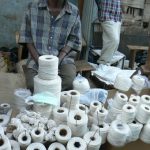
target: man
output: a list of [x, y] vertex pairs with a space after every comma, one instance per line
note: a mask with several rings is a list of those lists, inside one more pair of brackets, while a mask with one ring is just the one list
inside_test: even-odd
[[27, 86], [33, 91], [33, 77], [37, 74], [38, 64], [38, 59], [40, 55], [48, 54], [58, 56], [59, 60], [59, 69], [60, 75], [62, 79], [62, 90], [67, 90], [72, 88], [72, 83], [75, 77], [76, 73], [76, 68], [74, 62], [75, 57], [77, 52], [81, 51], [81, 24], [79, 14], [77, 7], [70, 3], [66, 0], [36, 0], [28, 5], [28, 9], [25, 14], [21, 28], [20, 35], [19, 43], [26, 45], [29, 51], [29, 58], [27, 66], [28, 68], [26, 75], [29, 80], [27, 82]]
[[122, 18], [122, 7], [124, 11], [124, 8], [121, 6], [123, 6], [120, 2], [124, 0], [95, 0], [96, 3], [98, 7], [98, 16], [100, 23], [101, 21], [101, 25], [103, 32], [103, 47], [101, 53], [101, 55], [97, 62], [97, 63], [102, 64], [110, 64], [111, 62], [111, 60], [115, 51], [117, 51], [119, 45], [120, 39], [121, 22]]

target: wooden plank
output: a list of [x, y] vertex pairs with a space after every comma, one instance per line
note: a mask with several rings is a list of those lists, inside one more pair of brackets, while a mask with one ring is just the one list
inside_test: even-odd
[[142, 46], [132, 45], [128, 45], [126, 46], [130, 49], [128, 50], [148, 50], [150, 48], [147, 46]]

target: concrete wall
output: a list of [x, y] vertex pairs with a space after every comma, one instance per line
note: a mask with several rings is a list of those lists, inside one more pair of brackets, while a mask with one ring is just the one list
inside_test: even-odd
[[[29, 2], [34, 1], [32, 0], [0, 0], [0, 47], [5, 46], [10, 48], [16, 45], [15, 42], [15, 32], [18, 31], [19, 31], [22, 20], [22, 18], [24, 11], [26, 7]], [[75, 0], [69, 0], [71, 1], [75, 4], [77, 4], [77, 1]]]

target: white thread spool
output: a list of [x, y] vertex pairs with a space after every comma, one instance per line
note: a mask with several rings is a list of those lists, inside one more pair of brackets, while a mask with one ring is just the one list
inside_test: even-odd
[[102, 141], [101, 137], [98, 132], [98, 130], [96, 131], [91, 131], [86, 133], [83, 138], [85, 141], [87, 145], [87, 149], [90, 150], [99, 150], [101, 145], [101, 141]]
[[143, 127], [144, 126], [140, 123], [136, 121], [131, 122], [133, 123], [128, 124], [131, 131], [131, 138], [130, 136], [129, 141], [135, 141], [139, 139], [139, 136]]
[[77, 112], [78, 111], [80, 111], [84, 113], [88, 114], [89, 110], [88, 107], [82, 104], [80, 104], [76, 105]]
[[136, 107], [136, 105], [137, 107], [140, 102], [140, 96], [132, 95], [131, 95], [129, 99], [129, 104], [130, 104]]
[[31, 137], [29, 133], [25, 131], [26, 132], [22, 132], [18, 137], [18, 142], [21, 148], [22, 149], [26, 149], [29, 144], [30, 146], [31, 141]]
[[52, 128], [57, 126], [56, 122], [53, 120], [48, 120], [47, 125], [48, 130], [50, 131]]
[[104, 121], [108, 113], [108, 112], [104, 107], [102, 108], [97, 108], [97, 109], [94, 114], [94, 116], [93, 119], [94, 117], [93, 123], [97, 125], [103, 124]]
[[0, 105], [0, 114], [7, 114], [11, 107], [10, 104], [6, 103], [4, 103]]
[[53, 116], [54, 120], [55, 121], [57, 125], [62, 124], [67, 124], [67, 123], [68, 109], [63, 107], [57, 107], [59, 108], [54, 108], [53, 112]]
[[81, 76], [80, 78], [79, 76], [77, 80], [76, 78], [73, 82], [73, 89], [80, 92], [80, 94], [84, 94], [86, 92], [90, 89], [90, 87], [89, 83], [87, 79]]
[[121, 116], [122, 121], [126, 122], [127, 123], [132, 123], [134, 121], [136, 114], [136, 109], [133, 105], [127, 104], [125, 106], [124, 104], [122, 111], [123, 109]]
[[53, 143], [49, 146], [48, 150], [66, 150], [65, 146], [64, 145], [57, 142], [54, 143]]
[[11, 150], [20, 150], [20, 146], [19, 143], [13, 140], [10, 140], [11, 148]]
[[1, 125], [0, 128], [0, 135], [4, 135], [4, 129]]
[[11, 118], [10, 124], [11, 124], [17, 127], [20, 125], [21, 125], [21, 120], [17, 118]]
[[58, 74], [58, 57], [51, 55], [42, 55], [44, 56], [40, 56], [38, 62], [39, 60], [39, 69], [38, 74], [39, 78], [43, 79], [44, 80], [52, 80], [57, 78]]
[[92, 124], [91, 131], [96, 131], [97, 129], [102, 139], [101, 144], [107, 143], [106, 142], [107, 136], [109, 129], [109, 125], [105, 123], [102, 124], [97, 126], [98, 125]]
[[70, 111], [67, 121], [68, 121], [67, 124], [70, 128], [72, 131], [72, 135], [78, 137], [82, 137], [87, 131], [88, 118], [86, 114], [84, 113], [83, 113], [76, 111], [72, 111], [71, 113]]
[[123, 106], [127, 103], [128, 99], [127, 95], [126, 95], [122, 93], [116, 92], [113, 102], [112, 106], [113, 104], [113, 108], [114, 107], [118, 109], [122, 109]]
[[90, 129], [93, 123], [94, 117], [90, 115], [88, 115], [88, 126]]
[[69, 110], [75, 110], [76, 109], [76, 105], [78, 105], [80, 101], [80, 93], [78, 91], [74, 90], [70, 90], [69, 92], [68, 90], [68, 96], [66, 106]]
[[107, 138], [108, 142], [114, 146], [119, 147], [124, 146], [126, 144], [127, 138], [129, 135], [130, 130], [129, 126], [125, 123], [120, 123], [122, 122], [115, 120], [117, 121], [113, 121], [110, 128]]
[[24, 130], [25, 132], [25, 129], [21, 123], [20, 125], [18, 125], [17, 129], [13, 130], [13, 135], [15, 139], [18, 139], [18, 137]]
[[26, 150], [46, 150], [45, 146], [43, 144], [39, 143], [33, 143], [29, 145]]
[[115, 80], [114, 87], [117, 89], [121, 91], [125, 91], [124, 92], [129, 90], [131, 88], [132, 84], [132, 80], [131, 79], [127, 77], [122, 74], [118, 74]]
[[67, 143], [71, 138], [72, 134], [71, 130], [68, 126], [64, 125], [59, 125], [55, 132], [55, 135], [58, 142], [63, 144], [67, 144]]
[[0, 126], [4, 127], [7, 126], [8, 122], [9, 124], [10, 116], [6, 115], [5, 115], [0, 115]]
[[11, 145], [9, 139], [6, 137], [8, 136], [2, 135], [0, 137], [0, 150], [11, 150]]
[[136, 113], [136, 118], [140, 123], [145, 124], [147, 123], [150, 118], [150, 106], [149, 105], [141, 104], [138, 108], [137, 115]]
[[141, 133], [140, 138], [144, 143], [150, 144], [150, 133], [149, 135], [150, 131], [150, 123], [147, 123], [144, 127]]
[[49, 131], [50, 132], [46, 134], [45, 137], [45, 141], [51, 142], [51, 143], [56, 141], [55, 132], [57, 128], [55, 127], [53, 128]]
[[86, 143], [82, 138], [78, 137], [74, 137], [70, 139], [67, 144], [67, 150], [87, 150], [87, 144]]
[[101, 108], [102, 106], [100, 102], [98, 101], [92, 101], [90, 105], [90, 113], [89, 111], [90, 115], [93, 115], [97, 109], [97, 108]]
[[59, 104], [60, 106], [60, 102], [61, 88], [61, 79], [58, 75], [56, 79], [52, 80], [44, 80], [39, 78], [38, 75], [34, 77], [34, 91], [35, 95], [37, 93], [46, 92], [44, 91], [50, 92], [55, 95], [59, 102], [58, 106]]
[[148, 95], [142, 95], [141, 98], [140, 104], [145, 104], [150, 106], [150, 96]]
[[30, 118], [25, 114], [21, 116], [21, 121], [26, 123], [30, 121], [29, 120]]
[[61, 99], [61, 105], [62, 105], [67, 102], [68, 95], [68, 91], [63, 91], [62, 93], [61, 91], [61, 96], [60, 101]]
[[31, 135], [33, 142], [40, 142], [38, 143], [43, 142], [45, 133], [44, 129], [40, 127], [37, 127], [35, 128], [31, 131]]

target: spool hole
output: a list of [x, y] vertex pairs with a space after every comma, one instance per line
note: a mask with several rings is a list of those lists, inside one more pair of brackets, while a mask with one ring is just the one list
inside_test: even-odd
[[6, 104], [4, 104], [3, 107], [8, 107], [8, 105]]
[[59, 148], [55, 148], [55, 150], [61, 150]]
[[129, 110], [133, 108], [130, 106], [127, 107], [128, 111]]
[[27, 139], [27, 136], [23, 136], [22, 139], [24, 141], [28, 140]]
[[77, 115], [75, 115], [74, 119], [77, 120], [81, 120], [81, 116]]
[[48, 57], [45, 59], [49, 60], [53, 58]]
[[96, 102], [95, 101], [93, 105], [95, 106], [98, 106], [98, 103]]
[[150, 101], [149, 97], [145, 97], [146, 100], [149, 101]]
[[136, 124], [136, 121], [131, 122], [134, 124]]
[[104, 112], [102, 109], [98, 111], [101, 113], [105, 113]]
[[3, 139], [0, 139], [0, 145], [1, 147], [4, 143]]
[[72, 92], [69, 94], [73, 95], [77, 95], [77, 93], [76, 92]]
[[61, 129], [59, 133], [61, 136], [66, 136], [67, 135], [67, 131], [65, 129]]
[[99, 128], [104, 128], [104, 125], [99, 125]]
[[75, 142], [74, 145], [77, 149], [78, 148], [81, 146], [79, 142]]
[[64, 111], [65, 110], [58, 109], [57, 112], [59, 113], [63, 113]]
[[38, 134], [42, 133], [38, 130], [36, 130], [35, 133], [36, 135], [40, 135]]
[[132, 100], [135, 102], [138, 100], [134, 99]]
[[92, 141], [95, 141], [95, 137], [90, 137], [91, 142]]
[[4, 121], [1, 117], [0, 119], [0, 123]]
[[40, 150], [36, 148], [36, 149], [33, 150]]
[[123, 125], [121, 124], [117, 124], [117, 128], [119, 129], [123, 129]]
[[120, 95], [122, 96], [120, 97], [124, 99], [126, 97], [124, 95]]
[[79, 109], [85, 111], [85, 108], [83, 106], [79, 106]]
[[147, 110], [149, 110], [149, 108], [147, 107], [144, 108]]

